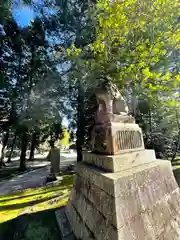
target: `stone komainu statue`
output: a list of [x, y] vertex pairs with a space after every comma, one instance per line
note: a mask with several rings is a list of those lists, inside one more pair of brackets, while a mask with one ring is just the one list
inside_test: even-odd
[[[110, 147], [111, 139], [117, 143], [118, 143], [119, 136], [117, 132], [114, 136], [114, 131], [114, 126], [118, 126], [117, 123], [136, 123], [133, 117], [129, 115], [129, 110], [125, 100], [118, 89], [116, 85], [112, 83], [112, 80], [108, 78], [101, 78], [100, 82], [95, 91], [96, 98], [98, 107], [96, 114], [95, 124], [91, 134], [91, 143], [92, 151], [104, 153], [109, 154], [113, 154], [114, 149], [118, 148], [116, 143], [113, 149]], [[113, 133], [112, 131], [113, 128]]]
[[123, 97], [119, 91], [116, 85], [112, 83], [111, 79], [109, 78], [103, 78], [105, 79], [100, 79], [101, 82], [100, 83], [96, 89], [95, 91], [98, 107], [97, 113], [96, 116], [96, 122], [102, 122], [107, 121], [110, 116], [128, 116], [129, 109]]

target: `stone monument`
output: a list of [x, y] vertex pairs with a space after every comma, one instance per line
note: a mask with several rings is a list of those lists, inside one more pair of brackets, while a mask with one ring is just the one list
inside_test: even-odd
[[47, 160], [51, 162], [50, 168], [50, 172], [48, 177], [47, 175], [47, 182], [55, 181], [57, 180], [56, 176], [60, 173], [60, 149], [55, 146], [55, 141], [50, 141], [50, 148], [51, 146], [49, 153], [47, 157]]
[[111, 240], [180, 240], [180, 195], [178, 186], [173, 175], [170, 161], [156, 160], [154, 150], [145, 150], [141, 130], [132, 117], [128, 115], [128, 108], [123, 98], [115, 85], [114, 85], [107, 79], [97, 88], [96, 95], [99, 106], [96, 116], [96, 124], [94, 128], [92, 140], [92, 152], [83, 152], [83, 162], [77, 164], [74, 183], [69, 202], [66, 207], [66, 214], [76, 238], [86, 240], [95, 239], [102, 240], [106, 239]]

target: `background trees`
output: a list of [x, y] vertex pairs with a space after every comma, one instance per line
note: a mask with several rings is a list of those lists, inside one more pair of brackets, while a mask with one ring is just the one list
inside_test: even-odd
[[13, 137], [11, 149], [13, 150], [13, 147], [17, 138], [21, 138], [21, 144], [20, 167], [21, 171], [25, 169], [25, 160], [27, 148], [30, 141], [31, 141], [30, 161], [33, 158], [35, 148], [38, 144], [41, 133], [41, 126], [45, 124], [51, 128], [51, 125], [57, 122], [61, 124], [62, 118], [64, 111], [63, 104], [64, 100], [62, 100], [65, 93], [63, 85], [62, 79], [57, 69], [57, 65], [54, 61], [50, 54], [50, 46], [47, 40], [43, 21], [38, 17], [33, 21], [31, 25], [23, 29], [19, 27], [11, 14], [6, 21], [3, 21], [3, 29], [6, 33], [1, 36], [1, 70], [1, 124], [1, 128], [3, 147], [2, 145], [0, 162], [3, 166], [4, 151], [8, 143], [11, 139], [9, 137]]

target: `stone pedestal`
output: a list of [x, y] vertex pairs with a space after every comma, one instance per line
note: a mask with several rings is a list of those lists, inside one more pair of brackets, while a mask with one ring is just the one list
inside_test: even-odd
[[60, 150], [58, 148], [54, 147], [52, 147], [47, 157], [47, 159], [51, 162], [51, 166], [50, 173], [53, 175], [55, 175], [59, 173], [60, 171]]
[[[153, 240], [157, 239], [162, 240], [180, 240], [180, 193], [172, 171], [171, 164], [169, 161], [157, 160], [156, 161], [154, 151], [150, 150], [145, 150], [143, 142], [139, 146], [135, 145], [136, 138], [134, 144], [135, 147], [130, 150], [129, 147], [124, 149], [118, 148], [119, 154], [111, 155], [90, 153], [83, 153], [83, 162], [78, 164], [76, 168], [76, 173], [73, 187], [68, 204], [66, 207], [66, 214], [75, 235], [79, 239], [88, 240], [93, 239], [102, 240], [106, 239], [111, 240]], [[132, 137], [125, 129], [125, 133], [117, 140], [119, 144], [124, 141], [124, 146], [132, 146]], [[140, 137], [137, 138], [142, 140], [142, 135], [140, 130]], [[125, 143], [124, 139], [129, 139], [130, 143], [128, 141]], [[115, 129], [116, 134], [119, 129]], [[114, 131], [111, 127], [111, 133]]]
[[140, 150], [142, 151], [138, 151], [128, 152], [116, 155], [104, 155], [96, 154], [89, 152], [84, 152], [83, 155], [83, 162], [84, 162], [91, 165], [96, 166], [101, 169], [103, 169], [109, 172], [117, 172], [125, 170], [139, 165], [144, 163], [148, 163], [156, 160], [155, 154], [154, 150]]
[[47, 177], [46, 183], [47, 181], [47, 183], [52, 182], [57, 180], [56, 175], [57, 177], [57, 175], [60, 171], [60, 151], [59, 149], [55, 147], [51, 147], [50, 151], [47, 157], [47, 158], [51, 163], [50, 172], [48, 176]]
[[141, 128], [136, 124], [130, 123], [108, 122], [110, 123], [104, 123], [95, 125], [93, 133], [93, 141], [92, 139], [93, 147], [93, 152], [98, 153], [110, 155], [121, 154], [119, 153], [126, 152], [135, 151], [139, 150], [144, 149], [144, 145], [143, 140]]

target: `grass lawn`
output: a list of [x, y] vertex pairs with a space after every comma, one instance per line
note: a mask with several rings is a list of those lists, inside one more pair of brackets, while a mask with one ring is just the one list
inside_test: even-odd
[[61, 238], [60, 234], [56, 220], [55, 215], [53, 210], [47, 210], [45, 211], [39, 212], [31, 214], [25, 215], [20, 216], [14, 219], [4, 223], [0, 224], [0, 239], [5, 240], [56, 240], [60, 240]]
[[172, 164], [173, 169], [179, 169], [180, 167], [180, 162], [179, 155], [177, 159], [174, 160], [176, 161], [171, 162]]
[[51, 240], [60, 239], [55, 218], [54, 210], [66, 204], [68, 200], [69, 193], [71, 189], [73, 181], [73, 175], [67, 175], [63, 177], [61, 182], [55, 186], [49, 186], [33, 189], [29, 189], [25, 191], [15, 194], [11, 195], [0, 196], [0, 239], [15, 240], [21, 240], [19, 239], [28, 240]]

